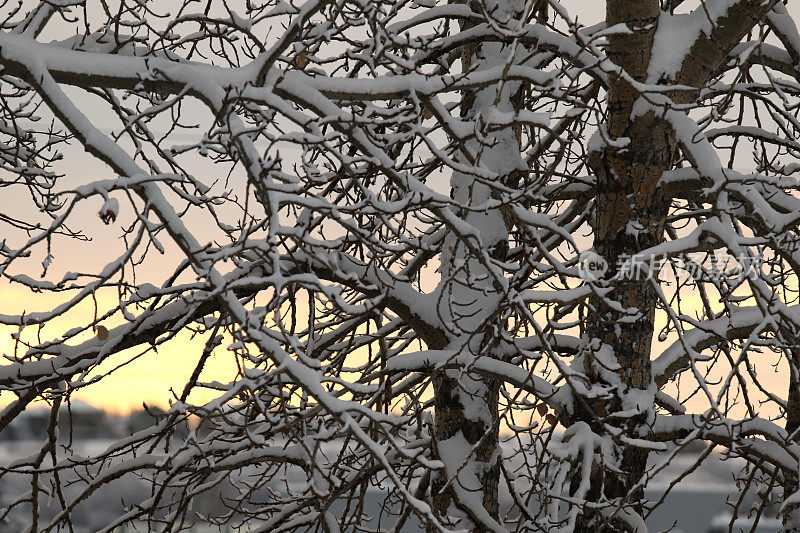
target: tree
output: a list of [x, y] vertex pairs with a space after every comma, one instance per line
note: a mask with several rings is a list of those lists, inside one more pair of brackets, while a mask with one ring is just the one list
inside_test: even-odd
[[[782, 488], [785, 531], [799, 531], [800, 335], [798, 221], [800, 35], [785, 3], [773, 0], [607, 0], [604, 22], [586, 27], [557, 0], [390, 1], [194, 2], [49, 0], [5, 4], [0, 43], [2, 185], [13, 202], [3, 204], [2, 276], [11, 283], [64, 296], [53, 309], [0, 316], [0, 323], [15, 328], [15, 347], [0, 370], [0, 389], [15, 396], [0, 414], [0, 432], [39, 398], [51, 403], [50, 424], [39, 453], [2, 465], [0, 478], [26, 479], [31, 489], [9, 503], [4, 518], [25, 508], [34, 531], [70, 526], [76, 506], [120, 477], [138, 475], [153, 489], [106, 526], [148, 519], [148, 526], [178, 530], [195, 519], [250, 524], [264, 531], [379, 529], [398, 531], [415, 520], [430, 531], [645, 530], [647, 482], [682, 448], [699, 441], [745, 461], [741, 487]], [[184, 330], [205, 339], [192, 375], [158, 423], [89, 457], [79, 456], [56, 427], [70, 394], [106, 376], [97, 369], [130, 349], [175, 344]], [[122, 255], [88, 273], [67, 273], [69, 258], [52, 253], [65, 241], [76, 251], [88, 246], [81, 210], [88, 204], [125, 239]], [[34, 333], [108, 288], [116, 290], [116, 304], [98, 310], [94, 320], [44, 341]], [[63, 175], [61, 158], [74, 157], [78, 147], [105, 164], [114, 177]], [[227, 354], [238, 370], [228, 384], [202, 374], [212, 353]], [[230, 487], [217, 514], [197, 505], [203, 495], [223, 485]], [[370, 489], [386, 494], [380, 517], [368, 516], [363, 505]], [[763, 375], [771, 363], [784, 370], [782, 390], [773, 391]], [[203, 421], [188, 437], [175, 431], [193, 416]], [[57, 513], [43, 518], [44, 497], [57, 501]], [[28, 275], [32, 260], [43, 262], [42, 280]], [[193, 401], [199, 388], [215, 392], [213, 401]]]

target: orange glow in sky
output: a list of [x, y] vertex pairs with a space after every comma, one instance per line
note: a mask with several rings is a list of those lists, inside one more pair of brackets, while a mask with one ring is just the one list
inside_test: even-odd
[[[127, 350], [111, 357], [83, 380], [89, 381], [132, 359], [109, 375], [74, 392], [72, 396], [110, 412], [125, 413], [140, 407], [144, 403], [166, 408], [171, 397], [170, 388], [179, 396], [192, 372], [203, 349], [205, 337], [192, 338], [187, 330], [167, 343], [158, 347], [157, 352], [145, 345]], [[33, 294], [23, 287], [2, 282], [0, 286], [0, 307], [6, 315], [50, 309], [63, 301], [62, 295], [46, 293]], [[33, 342], [38, 334], [43, 341], [54, 338], [77, 325], [90, 324], [94, 315], [92, 299], [87, 299], [67, 314], [54, 320], [40, 331], [32, 327], [27, 328], [21, 339]], [[213, 381], [226, 382], [233, 378], [235, 366], [223, 343], [208, 360], [201, 375], [201, 381]], [[0, 337], [0, 354], [14, 354], [15, 341], [11, 336], [17, 329], [9, 327], [2, 327]], [[189, 398], [195, 402], [210, 401], [215, 395], [213, 391], [197, 389]], [[108, 294], [97, 296], [98, 308], [107, 308], [116, 303], [116, 296]], [[88, 339], [93, 334], [88, 330], [69, 344]], [[7, 391], [0, 398], [0, 404], [5, 404], [14, 399]], [[104, 321], [109, 329], [120, 324], [121, 319]], [[26, 348], [21, 345], [17, 347], [19, 354], [25, 354]]]

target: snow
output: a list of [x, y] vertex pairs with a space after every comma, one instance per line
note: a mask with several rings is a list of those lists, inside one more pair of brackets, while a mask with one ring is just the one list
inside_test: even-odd
[[[606, 36], [633, 31], [627, 26], [581, 28], [558, 2], [551, 2], [552, 23], [519, 23], [531, 3], [487, 1], [479, 14], [468, 5], [419, 0], [407, 7], [411, 15], [386, 16], [392, 23], [369, 26], [370, 41], [344, 41], [326, 15], [328, 3], [311, 0], [295, 7], [280, 3], [265, 17], [278, 16], [284, 25], [253, 58], [257, 46], [241, 55], [242, 66], [224, 68], [163, 53], [145, 58], [137, 44], [115, 51], [108, 28], [46, 44], [34, 40], [36, 30], [0, 33], [0, 60], [8, 67], [3, 79], [23, 75], [77, 142], [117, 175], [83, 183], [65, 193], [77, 203], [103, 202], [97, 215], [108, 224], [129, 217], [143, 240], [112, 261], [80, 276], [67, 274], [60, 283], [2, 271], [9, 279], [40, 291], [61, 291], [67, 281], [80, 281], [69, 300], [39, 313], [0, 315], [0, 323], [17, 327], [52, 323], [107, 284], [119, 286], [122, 322], [100, 338], [69, 344], [91, 325], [35, 347], [0, 367], [0, 386], [7, 391], [57, 383], [88, 384], [87, 373], [114, 353], [183, 327], [222, 328], [208, 346], [234, 349], [242, 366], [232, 382], [208, 381], [216, 396], [200, 406], [176, 401], [167, 416], [212, 413], [226, 419], [207, 441], [193, 434], [172, 451], [140, 447], [166, 428], [145, 431], [92, 454], [103, 466], [85, 495], [100, 491], [104, 482], [136, 472], [217, 473], [288, 463], [303, 475], [285, 486], [298, 500], [352, 492], [376, 480], [436, 528], [440, 519], [427, 502], [420, 475], [443, 475], [465, 509], [460, 526], [505, 531], [482, 507], [481, 478], [495, 461], [507, 461], [499, 446], [484, 462], [459, 428], [438, 440], [427, 397], [432, 374], [456, 382], [454, 403], [467, 421], [493, 429], [496, 417], [485, 402], [495, 379], [505, 384], [501, 404], [518, 388], [513, 410], [546, 406], [566, 430], [517, 454], [540, 450], [548, 474], [518, 474], [547, 501], [550, 523], [572, 528], [589, 494], [593, 468], [617, 469], [625, 445], [670, 454], [672, 439], [706, 439], [772, 467], [797, 469], [798, 447], [778, 424], [756, 416], [742, 421], [726, 417], [719, 398], [737, 386], [731, 371], [714, 391], [698, 368], [714, 342], [744, 339], [743, 357], [759, 348], [759, 334], [778, 331], [777, 323], [800, 325], [798, 309], [775, 297], [773, 279], [740, 279], [751, 298], [740, 310], [730, 294], [723, 314], [705, 322], [664, 306], [680, 338], [652, 362], [654, 383], [645, 390], [623, 388], [616, 354], [598, 339], [581, 338], [584, 305], [611, 294], [607, 286], [578, 282], [574, 256], [586, 248], [593, 179], [580, 174], [582, 153], [632, 149], [631, 138], [610, 139], [602, 122], [604, 101], [573, 88], [619, 71], [605, 56]], [[789, 126], [783, 129], [729, 124], [720, 107], [701, 119], [670, 99], [675, 79], [697, 37], [708, 36], [734, 0], [718, 0], [687, 15], [660, 14], [651, 63], [632, 117], [653, 113], [667, 120], [691, 168], [671, 169], [660, 183], [695, 195], [678, 213], [688, 221], [678, 235], [641, 252], [641, 256], [723, 248], [733, 253], [763, 247], [793, 231], [800, 220], [797, 180], [765, 166], [750, 174], [728, 170], [714, 140], [744, 136], [792, 152], [800, 150], [790, 112], [798, 89], [790, 82], [741, 84], [739, 94], [772, 93], [770, 104]], [[119, 140], [106, 134], [62, 86], [88, 83], [138, 92], [155, 79], [174, 97], [123, 95], [137, 112], [121, 121], [130, 130], [177, 110], [183, 100], [200, 99], [210, 117], [202, 141], [153, 157], [144, 133]], [[165, 252], [160, 240], [179, 250], [183, 266], [152, 284], [128, 277], [142, 246]], [[520, 126], [527, 136], [554, 135], [569, 155], [548, 173], [530, 170], [517, 137]], [[336, 511], [285, 504], [258, 527], [299, 527], [315, 520], [337, 531]], [[216, 171], [189, 180], [177, 166], [178, 153], [231, 158], [233, 171], [223, 186]], [[709, 404], [700, 415], [657, 387], [689, 369]], [[572, 420], [578, 404], [616, 397], [620, 409], [594, 425]], [[800, 39], [789, 13], [780, 4], [768, 18], [790, 50]], [[739, 60], [762, 52], [785, 62], [795, 51], [747, 42], [731, 52]], [[289, 294], [314, 292], [317, 303], [284, 321]], [[448, 67], [466, 43], [477, 43], [471, 71], [462, 75]], [[219, 19], [221, 25], [259, 32], [262, 21], [230, 11]], [[641, 531], [645, 522], [617, 501], [604, 509]], [[39, 227], [29, 246], [46, 245], [65, 219], [55, 218], [49, 228]], [[724, 76], [699, 96], [713, 104], [728, 88]], [[163, 39], [187, 43], [204, 33], [180, 33], [182, 21]], [[733, 231], [756, 216], [768, 235]], [[537, 419], [509, 425], [534, 441]], [[525, 85], [533, 108], [517, 109], [512, 97]], [[197, 210], [214, 223], [213, 238], [194, 223]], [[471, 109], [460, 110], [456, 101], [469, 91], [475, 96]], [[382, 408], [381, 392], [393, 389], [399, 402]], [[250, 402], [256, 421], [241, 417], [241, 400]], [[633, 418], [644, 419], [637, 434], [621, 429]], [[312, 59], [305, 71], [297, 68], [300, 50]], [[78, 458], [61, 454], [59, 465], [69, 469]], [[49, 8], [32, 17], [31, 25], [44, 24]], [[332, 452], [325, 446], [343, 437], [349, 443]], [[330, 49], [350, 46], [344, 56], [329, 58]], [[501, 182], [521, 170], [521, 185]], [[198, 491], [214, 483], [213, 476], [189, 488]], [[22, 255], [2, 242], [3, 257]], [[15, 463], [29, 471], [36, 455]], [[795, 168], [781, 159], [775, 165], [788, 174]], [[770, 391], [760, 392], [780, 406], [784, 402]], [[665, 302], [671, 294], [658, 284], [657, 293]], [[470, 19], [470, 29], [458, 31], [459, 21]], [[657, 404], [673, 415], [655, 414]], [[551, 164], [552, 152], [536, 163]], [[97, 412], [76, 402], [77, 411]]]
[[[498, 533], [507, 533], [506, 529], [491, 517], [484, 507], [481, 495], [481, 483], [478, 477], [481, 473], [481, 467], [475, 468], [474, 447], [464, 437], [461, 432], [454, 436], [436, 443], [438, 454], [444, 464], [444, 471], [447, 481], [446, 486], [454, 491], [460, 504], [469, 509], [470, 513], [478, 519], [482, 525], [490, 531]], [[492, 464], [491, 458], [482, 468], [488, 470]], [[451, 513], [457, 510], [453, 509]]]
[[109, 224], [114, 222], [118, 216], [119, 212], [119, 201], [115, 198], [107, 198], [98, 212], [98, 215], [105, 224]]
[[699, 172], [701, 176], [712, 181], [714, 190], [721, 188], [727, 179], [726, 172], [722, 167], [718, 153], [696, 122], [681, 110], [676, 109], [673, 103], [663, 95], [649, 95], [645, 97], [641, 97], [635, 102], [632, 112], [632, 117], [642, 116], [649, 112], [653, 112], [658, 116], [663, 116], [671, 126], [676, 140], [684, 151], [685, 155]]
[[[758, 307], [738, 308], [731, 316], [713, 320], [707, 320], [697, 324], [695, 328], [684, 332], [681, 338], [663, 351], [652, 363], [652, 372], [657, 383], [663, 379], [675, 377], [676, 367], [687, 355], [687, 346], [692, 350], [688, 355], [691, 360], [699, 357], [696, 351], [702, 349], [704, 345], [717, 342], [721, 340], [733, 340], [733, 338], [745, 338], [765, 320], [764, 312]], [[800, 311], [800, 307], [794, 306], [788, 312], [789, 316], [796, 315]]]
[[797, 54], [800, 53], [800, 33], [793, 18], [783, 3], [778, 2], [773, 5], [772, 10], [768, 13], [767, 18], [771, 27], [778, 33], [780, 39], [786, 43], [787, 48], [789, 48], [788, 55], [793, 56], [797, 60]]
[[652, 57], [648, 69], [648, 83], [656, 83], [663, 77], [674, 80], [682, 65], [684, 60], [696, 38], [704, 28], [697, 24], [698, 17], [691, 14], [679, 14], [675, 15], [662, 11], [659, 17], [657, 30], [655, 34]]

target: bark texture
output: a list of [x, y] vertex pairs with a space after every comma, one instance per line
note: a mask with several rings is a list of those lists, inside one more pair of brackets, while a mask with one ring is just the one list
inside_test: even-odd
[[[498, 406], [500, 381], [458, 369], [439, 372], [434, 381], [435, 429], [436, 452], [445, 465], [443, 473], [432, 475], [431, 492], [435, 512], [445, 524], [482, 533], [489, 530], [485, 524], [500, 519], [498, 494], [500, 467]], [[465, 243], [450, 235], [446, 240], [442, 271], [440, 313], [453, 328], [448, 334], [448, 346], [473, 357], [491, 357], [496, 343], [492, 332], [504, 325], [499, 324], [496, 311], [502, 300], [500, 289], [484, 262]], [[525, 166], [520, 151], [519, 131], [513, 127], [483, 124], [493, 107], [503, 112], [520, 110], [520, 82], [504, 82], [496, 86], [468, 91], [462, 95], [461, 114], [465, 120], [475, 121], [482, 130], [485, 139], [468, 141], [461, 156], [497, 174], [497, 179], [507, 186], [516, 180]], [[493, 259], [504, 260], [508, 249], [508, 228], [501, 209], [495, 208], [482, 213], [467, 209], [460, 215], [480, 233], [480, 246]], [[506, 64], [518, 50], [504, 43], [474, 43], [462, 48], [462, 64], [465, 71], [482, 70]], [[497, 196], [494, 190], [470, 176], [455, 171], [451, 179], [451, 196], [465, 206], [480, 205]], [[470, 4], [475, 13], [487, 13], [496, 23], [513, 25], [521, 16], [524, 4], [515, 0], [511, 2], [474, 2]], [[464, 21], [461, 30], [467, 30], [474, 23]]]
[[[620, 148], [614, 143], [590, 154], [589, 164], [596, 176], [595, 250], [610, 266], [602, 283], [611, 288], [604, 298], [591, 298], [586, 330], [589, 341], [585, 354], [585, 369], [594, 384], [615, 389], [603, 398], [583, 402], [578, 408], [578, 419], [585, 421], [599, 434], [605, 434], [604, 423], [614, 424], [630, 438], [646, 437], [653, 404], [643, 405], [634, 398], [648, 397], [643, 391], [654, 390], [650, 362], [657, 294], [647, 278], [648, 268], [630, 270], [627, 276], [617, 276], [619, 266], [627, 258], [663, 241], [665, 220], [671, 199], [657, 186], [660, 175], [674, 166], [678, 152], [675, 136], [668, 122], [652, 112], [632, 117], [635, 102], [642, 95], [630, 80], [645, 83], [647, 77], [660, 10], [658, 0], [607, 0], [606, 20], [608, 28], [623, 23], [632, 31], [608, 36], [607, 55], [625, 74], [612, 73], [609, 80], [607, 134], [613, 142], [627, 137], [630, 141]], [[658, 82], [701, 88], [716, 74], [730, 51], [769, 11], [774, 2], [743, 0], [732, 5], [725, 15], [719, 19], [710, 35], [702, 34], [691, 48], [675, 78]], [[597, 465], [592, 469], [593, 477], [588, 499], [592, 501], [607, 500], [629, 502], [636, 512], [641, 513], [642, 490], [630, 491], [644, 473], [648, 455], [645, 449], [617, 444], [617, 457], [612, 458], [621, 473], [612, 474]], [[609, 519], [587, 510], [579, 521], [577, 531], [617, 530], [626, 527], [614, 518]], [[693, 102], [699, 91], [682, 89], [670, 92], [670, 99], [677, 104]], [[609, 359], [597, 357], [602, 350], [613, 354], [613, 366], [609, 368]], [[638, 413], [621, 417], [612, 415], [621, 411], [631, 412], [631, 405]]]
[[[611, 75], [609, 90], [608, 136], [614, 141], [626, 137], [631, 141], [622, 148], [609, 147], [591, 155], [590, 164], [596, 176], [596, 207], [594, 248], [610, 267], [601, 283], [611, 288], [604, 299], [596, 296], [591, 299], [586, 331], [589, 340], [584, 359], [585, 369], [594, 385], [611, 388], [608, 395], [585, 403], [578, 416], [598, 434], [606, 434], [605, 422], [621, 428], [627, 437], [639, 438], [647, 434], [652, 405], [637, 405], [638, 413], [622, 417], [610, 416], [623, 411], [631, 411], [625, 398], [638, 391], [653, 390], [650, 359], [657, 296], [646, 275], [646, 269], [616, 279], [621, 261], [662, 241], [665, 219], [669, 202], [657, 189], [658, 178], [674, 164], [675, 144], [667, 124], [652, 113], [630, 119], [634, 104], [641, 94], [624, 75]], [[609, 36], [608, 56], [634, 81], [645, 82], [659, 13], [658, 1], [608, 0], [607, 5], [607, 25], [626, 24], [632, 32]], [[644, 473], [648, 454], [646, 449], [617, 445], [612, 461], [619, 469], [619, 475], [595, 465], [588, 500], [630, 501], [637, 512], [641, 512], [642, 490], [628, 494]], [[577, 531], [619, 530], [624, 527], [619, 521], [587, 510], [577, 524]], [[609, 358], [600, 356], [601, 352], [613, 354], [614, 363], [609, 367]]]

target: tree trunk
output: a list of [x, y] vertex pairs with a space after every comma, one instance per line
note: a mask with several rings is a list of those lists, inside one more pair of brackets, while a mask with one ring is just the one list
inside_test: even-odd
[[[447, 524], [480, 532], [487, 531], [480, 524], [488, 515], [494, 522], [498, 520], [498, 491], [500, 467], [498, 449], [499, 434], [497, 422], [499, 383], [469, 373], [458, 378], [457, 372], [448, 371], [435, 380], [436, 443], [438, 454], [445, 464], [445, 475], [436, 475], [431, 484], [435, 511]], [[485, 416], [476, 416], [465, 409], [464, 401], [480, 405]], [[478, 508], [469, 504], [477, 504]]]
[[[626, 137], [631, 140], [621, 149], [609, 146], [590, 155], [590, 165], [596, 176], [596, 196], [594, 238], [594, 250], [608, 263], [609, 269], [598, 284], [611, 287], [604, 299], [596, 295], [591, 299], [586, 328], [587, 343], [584, 355], [585, 370], [594, 386], [608, 387], [609, 393], [602, 398], [584, 402], [578, 409], [578, 418], [587, 423], [597, 435], [608, 435], [606, 423], [617, 427], [627, 436], [634, 439], [646, 436], [655, 414], [650, 360], [657, 295], [648, 279], [648, 268], [632, 269], [627, 275], [618, 268], [627, 258], [662, 241], [669, 200], [657, 193], [657, 182], [663, 172], [672, 166], [675, 152], [674, 140], [666, 123], [651, 113], [631, 119], [634, 104], [640, 93], [621, 76], [612, 75], [610, 79], [608, 137], [615, 141]], [[607, 0], [607, 26], [626, 23], [633, 32], [608, 36], [608, 54], [611, 60], [636, 81], [645, 82], [659, 9], [658, 0]], [[604, 465], [594, 465], [587, 501], [606, 499], [618, 503], [624, 499], [632, 505], [632, 510], [641, 514], [642, 489], [629, 493], [643, 475], [648, 455], [647, 449], [615, 443], [612, 457], [603, 457]], [[579, 519], [576, 531], [618, 530], [627, 527], [617, 519], [608, 519], [588, 510]], [[614, 466], [619, 474], [610, 471], [606, 466]], [[619, 309], [633, 310], [634, 316]], [[624, 415], [610, 416], [625, 411]]]
[[[439, 373], [434, 382], [435, 396], [436, 452], [445, 465], [443, 474], [432, 476], [431, 487], [434, 510], [445, 524], [478, 532], [488, 531], [486, 524], [499, 521], [498, 491], [500, 471], [498, 404], [500, 384], [497, 380], [458, 370], [447, 370]], [[441, 272], [439, 313], [451, 327], [448, 348], [457, 350], [467, 358], [490, 357], [496, 344], [493, 332], [503, 324], [497, 323], [497, 309], [502, 300], [500, 289], [484, 262], [452, 233], [446, 240]], [[499, 85], [464, 93], [461, 110], [463, 119], [476, 121], [485, 136], [482, 142], [475, 140], [466, 143], [466, 150], [458, 156], [460, 161], [493, 171], [504, 185], [512, 184], [527, 167], [521, 155], [518, 132], [512, 127], [486, 124], [495, 109], [504, 112], [519, 111], [521, 82], [504, 82]], [[480, 234], [479, 252], [485, 251], [494, 259], [504, 259], [508, 248], [508, 230], [501, 210], [496, 208], [480, 212], [466, 210], [459, 215]], [[522, 53], [521, 46], [513, 52], [510, 44], [484, 43], [466, 46], [461, 54], [464, 71], [489, 69], [506, 63], [514, 53], [519, 58]], [[453, 172], [451, 179], [451, 196], [462, 205], [481, 205], [497, 197], [490, 187], [467, 174]], [[514, 0], [510, 2], [483, 2], [472, 7], [476, 13], [489, 13], [496, 21], [513, 26], [521, 17], [524, 3]]]

